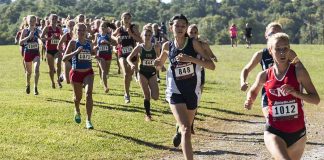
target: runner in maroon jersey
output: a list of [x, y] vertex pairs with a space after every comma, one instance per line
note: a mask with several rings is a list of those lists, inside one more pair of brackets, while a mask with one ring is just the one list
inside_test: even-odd
[[[69, 20], [67, 23], [68, 32], [64, 34], [61, 38], [57, 47], [57, 48], [62, 55], [63, 56], [66, 49], [69, 43], [73, 36], [73, 28], [75, 25], [75, 24], [74, 20]], [[72, 60], [67, 60], [69, 61], [64, 62], [64, 79], [65, 79], [67, 84], [69, 84], [70, 83], [69, 74], [70, 71], [72, 66]]]
[[[61, 65], [62, 57], [59, 53], [57, 49], [57, 46], [59, 42], [60, 38], [60, 37], [62, 34], [61, 28], [57, 27], [57, 23], [58, 17], [56, 14], [51, 14], [49, 18], [50, 24], [51, 25], [46, 26], [43, 31], [41, 37], [42, 39], [43, 37], [46, 41], [46, 50], [47, 54], [46, 55], [49, 68], [49, 73], [52, 85], [52, 88], [55, 88], [54, 78], [54, 74], [56, 71], [57, 75], [57, 82], [60, 88], [62, 87], [60, 80], [59, 82], [59, 77], [61, 73]], [[56, 70], [54, 64], [54, 62], [55, 64], [55, 59], [57, 59], [56, 64]]]
[[[265, 132], [264, 133], [264, 139], [266, 147], [275, 159], [300, 159], [303, 153], [306, 143], [306, 132], [303, 108], [303, 101], [314, 104], [319, 104], [320, 100], [319, 96], [313, 84], [307, 71], [304, 67], [295, 67], [294, 62], [298, 60], [297, 56], [290, 64], [288, 57], [288, 53], [290, 52], [289, 38], [287, 34], [283, 33], [276, 33], [268, 39], [268, 49], [274, 60], [274, 66], [258, 74], [255, 82], [247, 94], [247, 99], [245, 102], [245, 108], [251, 109], [253, 103], [256, 98], [258, 93], [264, 85], [268, 99], [268, 113]], [[306, 94], [301, 90], [302, 86], [306, 90]]]

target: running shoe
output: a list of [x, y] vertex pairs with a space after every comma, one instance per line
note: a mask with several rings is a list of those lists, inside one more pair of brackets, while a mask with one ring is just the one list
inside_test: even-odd
[[159, 84], [161, 79], [159, 77], [158, 79], [157, 77], [157, 81]]
[[26, 88], [26, 93], [29, 94], [30, 94], [30, 85], [27, 85]]
[[181, 133], [179, 131], [179, 126], [177, 125], [176, 129], [176, 133], [173, 138], [173, 143], [174, 147], [178, 147], [181, 143]]
[[75, 113], [74, 118], [75, 122], [79, 124], [81, 123], [81, 114], [77, 113]]
[[38, 95], [39, 93], [37, 87], [35, 87], [34, 90], [34, 95]]
[[57, 81], [59, 88], [62, 88], [62, 82], [61, 84], [60, 80]]
[[130, 103], [130, 96], [124, 95], [125, 103]]
[[55, 89], [56, 87], [55, 88], [55, 83], [52, 83], [52, 88]]
[[59, 76], [58, 80], [59, 82], [63, 82], [64, 80], [64, 78], [63, 73]]
[[89, 129], [94, 129], [93, 125], [92, 125], [91, 121], [88, 121], [87, 119], [86, 124], [86, 128]]

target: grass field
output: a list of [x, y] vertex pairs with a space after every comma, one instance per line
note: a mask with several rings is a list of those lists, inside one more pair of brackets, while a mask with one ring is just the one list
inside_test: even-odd
[[[25, 95], [25, 78], [21, 61], [21, 57], [17, 46], [0, 46], [0, 90], [0, 100], [1, 104], [0, 119], [0, 159], [159, 159], [174, 152], [180, 152], [173, 148], [171, 140], [175, 130], [175, 121], [170, 111], [168, 104], [163, 101], [165, 88], [165, 73], [162, 73], [163, 80], [160, 85], [160, 100], [152, 102], [153, 122], [144, 122], [143, 96], [139, 85], [133, 80], [131, 86], [131, 104], [124, 104], [122, 78], [121, 74], [117, 74], [116, 63], [113, 62], [109, 80], [110, 88], [109, 94], [105, 94], [99, 82], [99, 77], [96, 73], [93, 96], [94, 102], [93, 118], [94, 130], [85, 129], [85, 116], [84, 97], [81, 104], [83, 122], [79, 125], [73, 121], [74, 107], [71, 86], [65, 84], [62, 89], [52, 89], [48, 73], [48, 67], [46, 62], [41, 62], [40, 82], [38, 88], [40, 95]], [[262, 115], [257, 102], [251, 112], [246, 112], [243, 108], [245, 94], [239, 90], [239, 77], [242, 67], [247, 63], [254, 52], [260, 49], [265, 45], [254, 45], [252, 49], [245, 49], [242, 45], [235, 49], [228, 46], [213, 46], [212, 48], [219, 60], [214, 71], [207, 71], [205, 88], [199, 110], [196, 125], [201, 126], [217, 119], [229, 119], [246, 118], [250, 115]], [[292, 46], [307, 69], [322, 100], [324, 96], [324, 45], [293, 45]], [[256, 73], [261, 70], [259, 65], [249, 76], [250, 84], [254, 81]], [[306, 103], [306, 107], [312, 106]], [[98, 73], [96, 68], [94, 72]], [[195, 138], [193, 144], [195, 146]]]

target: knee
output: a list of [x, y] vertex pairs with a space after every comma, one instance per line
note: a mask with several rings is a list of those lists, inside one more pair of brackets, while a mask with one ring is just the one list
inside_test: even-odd
[[88, 101], [92, 101], [92, 93], [91, 92], [87, 92], [86, 95], [86, 100]]
[[191, 126], [189, 125], [183, 125], [181, 128], [181, 133], [184, 137], [185, 135], [185, 139], [190, 139], [191, 137]]
[[158, 100], [159, 96], [159, 93], [155, 94], [152, 94], [152, 97], [150, 97], [154, 100]]
[[74, 96], [74, 102], [80, 103], [80, 102], [82, 98], [81, 96]]

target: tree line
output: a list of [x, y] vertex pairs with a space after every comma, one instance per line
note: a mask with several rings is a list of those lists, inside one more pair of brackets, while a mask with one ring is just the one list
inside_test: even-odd
[[300, 44], [324, 44], [324, 0], [223, 0], [220, 2], [213, 0], [172, 0], [171, 3], [164, 3], [160, 0], [17, 0], [13, 1], [9, 0], [0, 0], [0, 44], [12, 44], [14, 41], [14, 37], [24, 16], [31, 14], [41, 17], [47, 16], [51, 13], [55, 13], [62, 17], [66, 17], [70, 15], [74, 17], [79, 14], [84, 14], [88, 17], [104, 17], [107, 19], [119, 19], [121, 14], [126, 11], [132, 12], [133, 17], [133, 21], [142, 27], [145, 23], [154, 23], [167, 22], [174, 14], [181, 13], [186, 15], [190, 22], [198, 25], [200, 34], [203, 39], [207, 40], [212, 44], [229, 44], [230, 42], [228, 30], [230, 25], [234, 23], [237, 25], [239, 33], [238, 41], [244, 44], [244, 32], [245, 24], [248, 22], [253, 29], [252, 32], [253, 36], [252, 43], [265, 43], [264, 35], [264, 31], [267, 24], [273, 21], [278, 21], [283, 25], [284, 31], [291, 37], [291, 43]]

